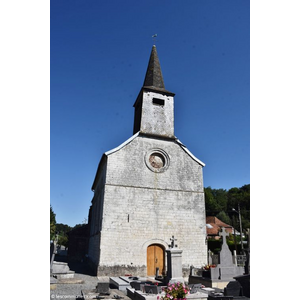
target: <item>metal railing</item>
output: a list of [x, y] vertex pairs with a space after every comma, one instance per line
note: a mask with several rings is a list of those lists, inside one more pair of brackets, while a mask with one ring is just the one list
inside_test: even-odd
[[[236, 255], [237, 266], [239, 266], [244, 267], [245, 265], [246, 259], [246, 255]], [[234, 256], [233, 258], [233, 263], [234, 261]]]

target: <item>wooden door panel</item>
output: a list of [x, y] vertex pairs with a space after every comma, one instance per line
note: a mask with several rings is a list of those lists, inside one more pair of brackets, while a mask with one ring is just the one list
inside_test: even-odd
[[162, 271], [164, 266], [164, 252], [162, 248], [158, 246], [155, 246], [155, 268], [154, 272], [158, 266], [159, 270], [159, 275], [162, 275]]
[[147, 275], [152, 276], [154, 276], [157, 266], [159, 269], [159, 275], [162, 275], [162, 271], [164, 270], [165, 260], [164, 258], [165, 256], [163, 247], [159, 245], [153, 244], [154, 245], [150, 245], [147, 249]]
[[155, 270], [153, 274], [153, 271], [155, 268], [154, 264], [155, 260], [154, 250], [154, 246], [149, 246], [147, 249], [147, 275], [153, 275], [155, 272]]

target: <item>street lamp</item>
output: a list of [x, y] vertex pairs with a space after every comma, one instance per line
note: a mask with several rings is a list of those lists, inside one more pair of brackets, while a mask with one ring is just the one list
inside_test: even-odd
[[238, 211], [236, 211], [233, 207], [232, 210], [233, 211], [237, 213], [238, 213], [239, 217], [240, 229], [240, 234], [241, 250], [242, 254], [244, 251], [242, 237], [242, 224], [241, 219], [240, 206], [238, 202]]
[[[206, 240], [205, 240], [207, 248], [207, 264], [210, 265], [210, 255], [209, 251], [210, 253], [208, 242], [208, 234], [206, 230]], [[206, 224], [206, 228], [208, 229], [212, 229], [214, 227], [210, 224]]]

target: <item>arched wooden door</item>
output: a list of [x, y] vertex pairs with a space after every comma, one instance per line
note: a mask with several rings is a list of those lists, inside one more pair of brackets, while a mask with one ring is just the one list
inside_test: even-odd
[[161, 276], [164, 271], [165, 265], [165, 251], [164, 247], [158, 244], [153, 244], [147, 247], [147, 275], [150, 276], [154, 276], [156, 271], [156, 268], [159, 268], [159, 276], [160, 274]]

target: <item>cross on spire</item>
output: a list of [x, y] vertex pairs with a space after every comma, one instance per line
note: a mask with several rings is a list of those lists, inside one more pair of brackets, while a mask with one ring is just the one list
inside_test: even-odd
[[156, 41], [157, 35], [158, 34], [153, 34], [155, 35], [152, 35], [153, 42], [154, 46]]

